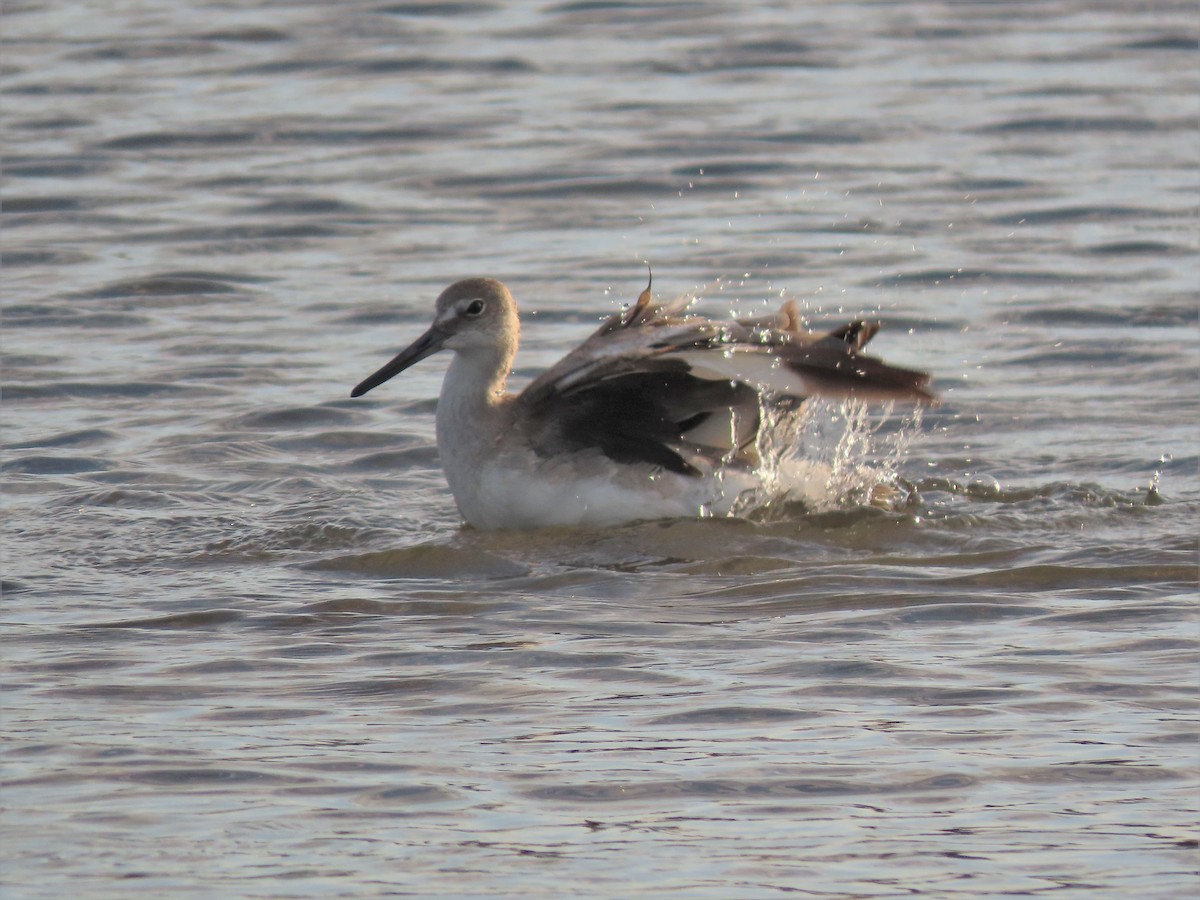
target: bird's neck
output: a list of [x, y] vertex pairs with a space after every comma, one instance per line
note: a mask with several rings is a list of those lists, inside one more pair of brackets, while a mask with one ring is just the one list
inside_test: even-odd
[[512, 354], [500, 352], [454, 352], [445, 376], [439, 402], [446, 401], [452, 405], [479, 408], [494, 405], [497, 398], [503, 394], [512, 360]]
[[439, 450], [448, 471], [456, 459], [466, 466], [485, 456], [503, 430], [504, 389], [512, 355], [455, 352], [446, 373], [437, 407], [437, 435]]

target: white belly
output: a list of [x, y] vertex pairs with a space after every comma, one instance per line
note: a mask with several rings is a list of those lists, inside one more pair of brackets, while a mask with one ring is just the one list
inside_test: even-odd
[[482, 463], [476, 473], [460, 473], [448, 479], [460, 512], [470, 525], [487, 530], [574, 526], [607, 526], [644, 519], [727, 515], [745, 485], [730, 486], [710, 478], [692, 478], [668, 472], [653, 473], [650, 467], [620, 465], [604, 459], [574, 457], [559, 461], [543, 461], [530, 454], [519, 460], [507, 456]]

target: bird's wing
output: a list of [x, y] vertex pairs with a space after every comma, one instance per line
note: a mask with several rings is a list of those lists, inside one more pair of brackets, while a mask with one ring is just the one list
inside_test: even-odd
[[528, 385], [516, 400], [536, 451], [547, 454], [594, 449], [621, 463], [644, 462], [685, 474], [695, 474], [733, 458], [752, 459], [762, 403], [794, 405], [810, 395], [933, 403], [926, 373], [893, 366], [858, 352], [879, 326], [857, 321], [824, 336], [799, 331], [795, 310], [786, 306], [775, 318], [720, 322], [693, 316], [678, 316], [686, 307], [687, 299], [655, 307], [646, 291], [634, 306], [606, 320], [585, 342]]

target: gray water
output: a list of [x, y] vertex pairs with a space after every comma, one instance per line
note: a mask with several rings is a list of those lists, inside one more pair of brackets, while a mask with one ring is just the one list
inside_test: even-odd
[[[0, 874], [8, 897], [596, 897], [1185, 896], [1197, 888], [1197, 421], [1197, 22], [1193, 4], [582, 2], [187, 4], [9, 3], [3, 17], [4, 775]], [[436, 293], [459, 276], [493, 274], [513, 287], [527, 322], [516, 384], [555, 360], [644, 286], [647, 259], [661, 298], [697, 290], [705, 313], [754, 312], [793, 296], [816, 328], [865, 313], [884, 322], [874, 353], [933, 373], [943, 403], [916, 424], [897, 408], [852, 462], [889, 475], [903, 503], [790, 508], [759, 518], [645, 523], [604, 530], [485, 534], [462, 528], [438, 467], [432, 416], [445, 360], [431, 359], [360, 401], [347, 390], [424, 329]], [[847, 411], [827, 405], [812, 446], [828, 452]]]

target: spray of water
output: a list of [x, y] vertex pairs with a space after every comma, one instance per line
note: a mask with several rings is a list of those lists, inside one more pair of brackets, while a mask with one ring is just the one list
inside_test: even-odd
[[897, 417], [889, 404], [883, 407], [871, 407], [860, 401], [809, 400], [798, 410], [767, 398], [762, 404], [758, 448], [758, 488], [743, 493], [733, 510], [734, 514], [766, 519], [782, 518], [801, 512], [820, 512], [866, 505], [898, 509], [913, 499], [913, 491], [898, 472], [920, 430], [921, 408]]

